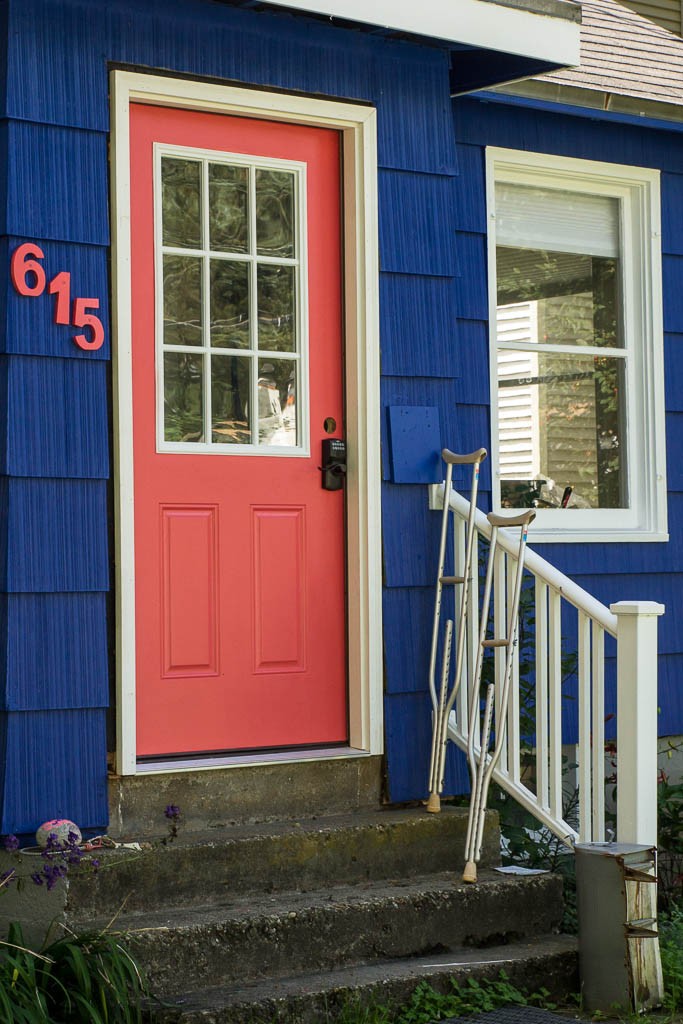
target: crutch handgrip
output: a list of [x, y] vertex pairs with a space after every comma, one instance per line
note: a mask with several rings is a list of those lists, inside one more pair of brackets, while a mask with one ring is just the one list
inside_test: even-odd
[[473, 452], [466, 454], [457, 454], [445, 448], [441, 452], [443, 461], [447, 464], [453, 465], [470, 464], [480, 463], [487, 457], [487, 451], [484, 447]]
[[532, 522], [536, 515], [536, 511], [532, 509], [526, 511], [518, 516], [512, 517], [508, 517], [492, 513], [487, 513], [487, 518], [491, 526], [500, 528], [511, 527], [519, 527], [528, 525]]

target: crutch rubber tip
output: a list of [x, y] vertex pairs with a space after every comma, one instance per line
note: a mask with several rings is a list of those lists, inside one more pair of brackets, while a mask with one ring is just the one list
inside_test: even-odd
[[441, 807], [440, 802], [440, 798], [438, 793], [431, 793], [428, 800], [426, 807], [427, 812], [432, 813], [440, 813]]
[[470, 883], [476, 883], [477, 879], [477, 869], [475, 861], [467, 861], [464, 870], [462, 878], [463, 882]]

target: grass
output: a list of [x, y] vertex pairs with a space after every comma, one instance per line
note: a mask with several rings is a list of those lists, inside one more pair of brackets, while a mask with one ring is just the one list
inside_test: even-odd
[[670, 911], [660, 923], [660, 946], [664, 978], [665, 996], [663, 1010], [672, 1016], [683, 1014], [683, 904], [673, 904]]

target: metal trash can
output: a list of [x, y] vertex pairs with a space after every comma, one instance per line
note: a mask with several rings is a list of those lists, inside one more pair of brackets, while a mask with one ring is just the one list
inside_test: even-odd
[[584, 1007], [588, 1012], [601, 1011], [606, 1013], [618, 1009], [640, 1012], [660, 1005], [663, 997], [663, 985], [657, 926], [656, 847], [621, 843], [595, 843], [575, 845], [580, 974]]

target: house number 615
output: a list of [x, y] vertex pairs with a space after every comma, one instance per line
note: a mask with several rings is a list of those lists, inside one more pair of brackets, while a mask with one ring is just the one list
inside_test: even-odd
[[[73, 340], [78, 347], [87, 351], [94, 351], [100, 348], [104, 341], [104, 329], [101, 319], [89, 310], [99, 310], [99, 298], [75, 298], [71, 303], [71, 276], [69, 272], [62, 271], [53, 276], [47, 285], [48, 293], [55, 296], [54, 319], [55, 324], [70, 324], [75, 327], [88, 327], [93, 334], [88, 338], [84, 333], [73, 335]], [[23, 243], [12, 254], [10, 267], [11, 279], [15, 289], [21, 296], [38, 297], [44, 293], [46, 285], [46, 275], [42, 264], [37, 261], [44, 259], [44, 253], [40, 247], [32, 243]]]

